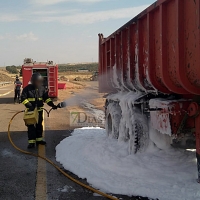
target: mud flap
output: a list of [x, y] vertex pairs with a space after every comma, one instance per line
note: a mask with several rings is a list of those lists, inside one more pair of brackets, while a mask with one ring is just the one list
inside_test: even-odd
[[194, 102], [192, 103], [191, 103], [188, 109], [188, 114], [190, 117], [194, 117], [195, 119], [195, 129], [196, 145], [196, 153], [197, 161], [198, 177], [198, 183], [200, 183], [200, 105], [199, 107], [198, 103]]

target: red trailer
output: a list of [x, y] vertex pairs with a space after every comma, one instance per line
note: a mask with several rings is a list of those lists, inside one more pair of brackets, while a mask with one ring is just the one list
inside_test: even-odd
[[[172, 146], [176, 145], [188, 147], [196, 143], [197, 156], [198, 160], [199, 179], [200, 181], [200, 0], [159, 0], [112, 34], [106, 38], [101, 34], [99, 34], [99, 82], [100, 92], [110, 93], [107, 98], [106, 107], [106, 128], [109, 135], [120, 140], [129, 141], [129, 151], [134, 153], [144, 150], [146, 146], [150, 141], [159, 147], [158, 137], [168, 140], [170, 136]], [[152, 127], [156, 133], [156, 137], [151, 135], [149, 130]]]
[[58, 65], [53, 63], [53, 61], [41, 62], [33, 62], [33, 60], [29, 58], [25, 58], [27, 59], [24, 59], [24, 63], [22, 66], [23, 85], [23, 87], [27, 86], [29, 83], [31, 79], [32, 74], [35, 73], [39, 73], [43, 76], [44, 80], [44, 85], [47, 89], [48, 87], [49, 95], [49, 96], [53, 98], [57, 98], [58, 96]]

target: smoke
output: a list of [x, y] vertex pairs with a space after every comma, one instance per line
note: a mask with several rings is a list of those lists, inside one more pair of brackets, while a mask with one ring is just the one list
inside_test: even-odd
[[66, 106], [79, 106], [83, 104], [88, 101], [92, 100], [96, 98], [99, 98], [99, 94], [93, 89], [93, 92], [91, 87], [91, 91], [87, 91], [85, 90], [84, 92], [76, 94], [72, 97], [68, 99], [64, 100], [64, 101], [66, 104]]

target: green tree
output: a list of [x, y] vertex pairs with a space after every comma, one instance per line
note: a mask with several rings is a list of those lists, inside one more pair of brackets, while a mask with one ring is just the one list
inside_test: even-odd
[[22, 69], [20, 69], [20, 76], [22, 76]]
[[19, 73], [16, 66], [12, 65], [13, 66], [6, 66], [6, 70], [10, 73], [14, 74], [18, 74]]

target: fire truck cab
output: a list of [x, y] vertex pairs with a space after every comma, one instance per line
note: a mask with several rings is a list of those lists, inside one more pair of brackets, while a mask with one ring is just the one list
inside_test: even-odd
[[58, 96], [58, 65], [53, 63], [53, 61], [41, 62], [37, 62], [30, 58], [26, 58], [24, 59], [24, 63], [22, 66], [23, 85], [23, 87], [27, 86], [30, 82], [32, 74], [35, 73], [39, 73], [43, 76], [44, 80], [43, 84], [45, 88], [47, 88], [49, 92], [49, 96], [52, 98], [57, 98]]

